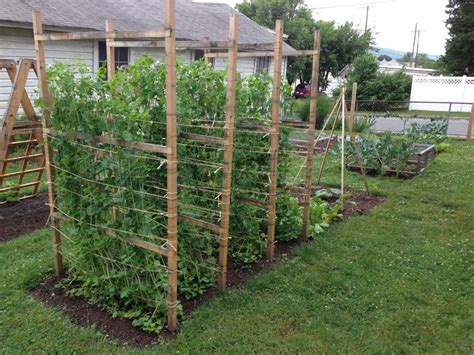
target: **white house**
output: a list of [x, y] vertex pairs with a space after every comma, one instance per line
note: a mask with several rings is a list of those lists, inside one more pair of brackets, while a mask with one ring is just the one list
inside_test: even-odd
[[384, 59], [381, 61], [379, 61], [379, 71], [382, 72], [392, 74], [402, 69], [407, 75], [413, 76], [415, 75], [419, 76], [423, 76], [434, 75], [436, 72], [436, 70], [423, 68], [419, 68], [411, 67], [406, 63], [402, 63], [394, 59], [388, 61]]
[[[43, 11], [43, 27], [46, 32], [87, 31], [104, 30], [106, 19], [114, 20], [114, 29], [121, 31], [133, 31], [164, 28], [164, 0], [80, 0], [75, 1], [53, 0], [9, 0], [0, 2], [0, 58], [17, 60], [23, 58], [35, 58], [32, 28], [32, 10], [39, 10]], [[188, 0], [176, 0], [177, 40], [202, 40], [206, 38], [212, 41], [224, 41], [228, 39], [230, 14], [237, 12], [228, 5], [222, 4], [199, 3]], [[76, 62], [82, 59], [92, 70], [96, 70], [105, 59], [105, 42], [94, 40], [80, 41], [46, 42], [46, 63], [55, 61]], [[260, 50], [272, 50], [275, 34], [241, 14], [239, 23], [239, 45]], [[146, 53], [158, 59], [164, 58], [164, 48], [116, 48], [116, 65], [123, 65], [132, 62], [141, 55]], [[244, 75], [265, 71], [273, 73], [273, 61], [271, 57], [238, 58], [238, 70]], [[11, 83], [6, 74], [0, 72], [0, 117], [3, 115], [11, 88]], [[203, 57], [204, 52], [199, 50], [185, 50], [178, 53], [188, 61]], [[226, 69], [226, 58], [215, 58], [214, 65], [216, 69]], [[27, 92], [32, 93], [36, 88], [37, 82], [31, 77], [27, 85]], [[283, 76], [286, 71], [286, 58], [283, 62]], [[291, 51], [291, 47], [285, 44], [284, 50]]]

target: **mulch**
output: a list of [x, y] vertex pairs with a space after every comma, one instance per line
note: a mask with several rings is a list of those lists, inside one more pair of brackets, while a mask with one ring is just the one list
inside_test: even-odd
[[[173, 339], [177, 335], [165, 328], [160, 334], [146, 332], [133, 326], [130, 320], [120, 317], [115, 317], [81, 297], [68, 295], [66, 290], [56, 287], [61, 280], [55, 277], [50, 277], [30, 292], [39, 301], [48, 305], [62, 310], [70, 319], [72, 323], [81, 326], [93, 326], [108, 338], [120, 344], [133, 346], [139, 348], [145, 348], [159, 342]], [[297, 250], [299, 246], [311, 242], [300, 238], [289, 242], [278, 242], [275, 246], [275, 261], [271, 263], [264, 258], [251, 266], [243, 268], [229, 260], [227, 278], [228, 289], [237, 289], [245, 285], [248, 279], [257, 274], [262, 273], [282, 261], [291, 257]], [[367, 214], [385, 199], [379, 196], [372, 196], [353, 192], [345, 201], [343, 219], [347, 219], [351, 216]], [[185, 316], [189, 316], [196, 308], [216, 297], [219, 293], [217, 287], [213, 286], [199, 296], [191, 300], [180, 299]], [[38, 205], [39, 202], [32, 202]]]
[[8, 202], [0, 205], [0, 243], [5, 242], [38, 229], [45, 228], [47, 224], [49, 215], [48, 197], [47, 194], [40, 194], [38, 196], [18, 201], [19, 202]]

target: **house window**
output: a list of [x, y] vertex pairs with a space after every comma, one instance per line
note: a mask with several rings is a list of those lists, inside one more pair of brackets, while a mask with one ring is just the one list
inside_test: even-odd
[[268, 74], [270, 65], [270, 57], [257, 57], [256, 60], [256, 73], [263, 74]]
[[195, 50], [194, 53], [194, 59], [195, 61], [200, 60], [204, 58], [204, 54], [205, 54], [204, 50]]
[[[127, 67], [129, 63], [130, 59], [130, 52], [129, 48], [123, 47], [115, 47], [115, 68]], [[107, 65], [107, 61], [106, 42], [101, 41], [99, 44], [99, 65], [106, 67]]]

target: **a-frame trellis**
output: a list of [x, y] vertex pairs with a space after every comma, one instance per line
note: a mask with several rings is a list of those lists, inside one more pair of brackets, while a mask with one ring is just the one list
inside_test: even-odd
[[[37, 194], [42, 178], [45, 167], [42, 133], [42, 127], [40, 117], [36, 115], [34, 108], [25, 89], [29, 74], [33, 70], [36, 74], [36, 65], [33, 59], [21, 59], [18, 66], [14, 60], [0, 59], [0, 72], [5, 70], [12, 84], [12, 90], [4, 116], [0, 134], [0, 193], [16, 191], [20, 197], [22, 190], [28, 189], [32, 191], [21, 198], [31, 197]], [[23, 109], [27, 120], [18, 120], [20, 105]], [[27, 175], [33, 175], [32, 181], [25, 182]], [[11, 172], [7, 168], [11, 166]]]

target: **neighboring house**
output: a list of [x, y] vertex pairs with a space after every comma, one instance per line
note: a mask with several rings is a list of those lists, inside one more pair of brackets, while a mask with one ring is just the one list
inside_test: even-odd
[[[418, 68], [409, 67], [409, 63], [403, 63], [393, 59], [389, 61], [384, 59], [379, 62], [379, 71], [385, 73], [393, 74], [399, 70], [403, 70], [407, 75], [414, 76], [428, 76], [435, 75], [436, 71], [432, 69]], [[352, 70], [352, 63], [344, 67], [338, 74], [336, 77], [329, 76], [328, 81], [328, 86], [325, 92], [329, 95], [332, 95], [333, 91], [344, 84], [347, 74]]]
[[385, 60], [379, 61], [379, 71], [392, 74], [402, 69], [407, 75], [413, 76], [415, 75], [419, 76], [423, 76], [434, 75], [437, 71], [432, 69], [418, 68], [410, 67], [408, 63], [403, 63], [393, 59], [389, 61]]
[[[9, 0], [1, 2], [0, 13], [0, 59], [8, 59], [35, 58], [32, 28], [32, 10], [39, 10], [43, 11], [43, 27], [45, 32], [90, 31], [104, 31], [106, 19], [114, 20], [114, 29], [120, 31], [133, 31], [164, 28], [164, 0], [158, 0], [27, 0]], [[237, 12], [228, 5], [222, 4], [197, 3], [189, 0], [176, 0], [177, 40], [202, 40], [207, 37], [212, 41], [224, 41], [228, 39], [230, 14]], [[89, 40], [87, 41], [68, 41], [46, 42], [46, 60], [48, 64], [54, 61], [76, 62], [80, 59], [95, 71], [106, 58], [104, 41]], [[239, 45], [244, 45], [248, 48], [273, 50], [274, 32], [259, 25], [242, 14], [239, 20]], [[116, 48], [116, 65], [127, 65], [143, 54], [148, 54], [158, 59], [164, 59], [164, 48]], [[267, 72], [271, 75], [273, 71], [273, 59], [269, 57], [238, 58], [238, 71], [245, 75], [257, 72]], [[3, 116], [12, 85], [5, 73], [0, 73], [0, 117]], [[205, 53], [200, 50], [184, 50], [177, 53], [186, 60], [200, 59]], [[225, 69], [228, 61], [223, 58], [216, 58], [213, 62], [216, 69]], [[36, 81], [32, 77], [28, 82], [27, 91], [31, 94], [36, 88]], [[286, 72], [286, 58], [283, 60], [283, 78]], [[292, 51], [291, 47], [285, 44], [283, 50]]]

